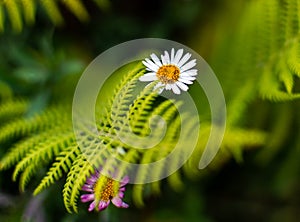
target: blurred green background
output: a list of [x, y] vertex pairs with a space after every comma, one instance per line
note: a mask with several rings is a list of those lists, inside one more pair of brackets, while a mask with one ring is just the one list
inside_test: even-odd
[[[140, 221], [151, 222], [170, 221], [174, 222], [189, 221], [266, 221], [277, 222], [281, 221], [296, 222], [300, 217], [300, 143], [299, 128], [300, 122], [298, 93], [300, 85], [298, 69], [300, 65], [299, 31], [300, 27], [300, 2], [296, 0], [268, 0], [264, 1], [252, 0], [163, 0], [141, 1], [102, 0], [100, 1], [82, 1], [89, 16], [88, 20], [79, 12], [79, 16], [62, 3], [56, 5], [63, 19], [63, 24], [57, 19], [50, 17], [42, 6], [36, 3], [35, 22], [27, 22], [25, 11], [19, 19], [23, 25], [15, 24], [18, 19], [11, 16], [15, 14], [6, 9], [4, 1], [0, 1], [1, 8], [0, 61], [0, 83], [5, 83], [12, 89], [15, 96], [28, 98], [32, 103], [30, 110], [23, 115], [32, 115], [51, 103], [72, 97], [72, 90], [67, 89], [74, 86], [78, 77], [84, 69], [97, 55], [115, 45], [132, 39], [151, 37], [168, 39], [182, 43], [193, 49], [206, 59], [217, 75], [224, 90], [228, 112], [228, 136], [216, 160], [209, 168], [199, 172], [199, 176], [192, 178], [184, 177], [184, 187], [179, 193], [163, 185], [160, 196], [149, 195], [145, 201], [145, 208], [136, 208], [130, 201], [130, 188], [124, 199], [130, 204], [130, 209], [118, 209], [111, 206], [107, 210], [100, 213], [88, 213], [86, 204], [79, 204], [80, 210], [79, 214], [68, 214], [64, 208], [61, 193], [64, 181], [60, 181], [37, 198], [32, 197], [30, 188], [23, 194], [19, 193], [18, 184], [11, 181], [12, 170], [0, 172], [0, 221], [34, 221], [38, 222], [51, 221]], [[267, 137], [262, 143], [247, 138], [248, 129], [258, 130], [266, 133]], [[0, 145], [0, 156], [5, 155], [10, 143]], [[246, 130], [241, 136], [230, 130], [236, 127]], [[5, 94], [5, 87], [0, 88]]]

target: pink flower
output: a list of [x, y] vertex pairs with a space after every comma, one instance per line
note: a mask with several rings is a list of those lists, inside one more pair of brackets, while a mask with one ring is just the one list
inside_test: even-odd
[[97, 169], [96, 172], [87, 179], [82, 189], [84, 191], [90, 192], [89, 194], [85, 194], [81, 195], [81, 200], [83, 203], [92, 201], [87, 211], [91, 211], [94, 209], [101, 211], [107, 208], [111, 201], [116, 207], [123, 208], [127, 208], [130, 206], [122, 200], [124, 196], [125, 189], [125, 185], [129, 182], [129, 177], [125, 176], [120, 182], [102, 175]]

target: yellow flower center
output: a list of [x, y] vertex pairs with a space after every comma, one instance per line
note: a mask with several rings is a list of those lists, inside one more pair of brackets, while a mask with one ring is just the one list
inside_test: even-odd
[[105, 187], [101, 193], [101, 199], [105, 201], [108, 201], [109, 200], [114, 196], [113, 181], [112, 179], [108, 179], [107, 183]]
[[[94, 188], [96, 199], [101, 200], [107, 202], [107, 201], [112, 199], [115, 195], [116, 191], [116, 185], [114, 180], [106, 177], [104, 176], [102, 176], [96, 183], [94, 187]], [[104, 181], [100, 179], [104, 179], [106, 181]]]
[[179, 80], [180, 70], [177, 66], [173, 65], [162, 65], [158, 70], [156, 74], [157, 77], [162, 83], [167, 84], [172, 84]]

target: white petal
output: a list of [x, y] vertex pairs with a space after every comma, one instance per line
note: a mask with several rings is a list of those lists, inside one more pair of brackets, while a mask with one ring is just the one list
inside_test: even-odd
[[191, 54], [190, 53], [186, 53], [183, 58], [179, 61], [178, 61], [177, 65], [180, 69], [182, 65], [183, 66], [188, 60], [191, 56]]
[[178, 65], [178, 61], [179, 62], [181, 58], [183, 53], [183, 49], [179, 49], [176, 54], [174, 59], [173, 64], [177, 65], [178, 66], [177, 63]]
[[149, 73], [146, 73], [142, 76], [156, 76], [156, 72], [147, 72]]
[[171, 50], [171, 59], [170, 60], [171, 64], [175, 64], [172, 62], [174, 61], [175, 51], [173, 47]]
[[158, 68], [156, 66], [152, 66], [154, 65], [147, 63], [149, 62], [143, 61], [141, 62], [147, 67], [149, 71], [152, 71], [157, 72]]
[[156, 64], [159, 66], [162, 66], [162, 64], [157, 56], [156, 56], [153, 52], [150, 56], [155, 63]]
[[189, 80], [195, 80], [196, 78], [197, 77], [189, 76], [184, 76], [180, 75], [181, 80], [182, 79]]
[[151, 72], [150, 74], [146, 74], [140, 77], [139, 80], [143, 82], [145, 82], [157, 80], [157, 77], [154, 73], [154, 76]]
[[149, 59], [147, 57], [146, 60], [145, 58], [146, 62], [154, 67], [158, 70], [159, 69], [159, 65], [156, 64]]
[[170, 57], [168, 52], [166, 50], [165, 53], [165, 59], [167, 64], [170, 64]]
[[180, 78], [179, 77], [179, 81], [184, 83], [187, 84], [193, 84], [193, 82], [192, 81]]
[[190, 88], [188, 86], [181, 82], [177, 81], [176, 84], [184, 91], [186, 91]]
[[172, 89], [171, 88], [171, 85], [170, 84], [166, 84], [166, 85], [165, 89], [168, 90]]
[[154, 86], [153, 90], [157, 90], [158, 88], [158, 94], [161, 94], [163, 92], [164, 88], [164, 84], [160, 82], [159, 82]]
[[197, 71], [199, 70], [196, 69], [192, 69], [181, 73], [180, 76], [196, 76], [197, 75]]
[[171, 86], [172, 90], [175, 94], [180, 94], [180, 90], [176, 84], [172, 84]]
[[161, 82], [158, 82], [154, 87], [154, 89], [156, 89], [163, 86], [165, 85]]
[[196, 64], [196, 59], [192, 60], [180, 68], [180, 71], [183, 72], [194, 67]]
[[167, 62], [164, 56], [165, 55], [161, 55], [162, 64], [165, 65], [167, 64]]

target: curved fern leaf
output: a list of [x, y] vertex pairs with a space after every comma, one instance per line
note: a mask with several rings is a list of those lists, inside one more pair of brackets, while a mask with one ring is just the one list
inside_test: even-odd
[[42, 162], [37, 163], [39, 164], [31, 164], [26, 167], [23, 171], [20, 177], [19, 182], [19, 188], [20, 192], [24, 192], [25, 190], [25, 188], [32, 178], [36, 173], [39, 170], [41, 170], [41, 165], [42, 167], [44, 163]]
[[[23, 25], [23, 17], [25, 22], [30, 25], [34, 23], [37, 10], [39, 10], [38, 6], [42, 6], [42, 8], [47, 15], [50, 19], [55, 25], [62, 25], [64, 21], [60, 7], [63, 3], [69, 11], [77, 18], [81, 21], [84, 22], [89, 20], [89, 14], [86, 9], [83, 3], [83, 0], [34, 0], [6, 0], [0, 2], [0, 32], [4, 32], [5, 26], [4, 28], [6, 14], [7, 14], [14, 30], [18, 32], [22, 31]], [[94, 1], [99, 8], [103, 8], [107, 7], [107, 4], [103, 4], [96, 0]], [[107, 0], [102, 0], [101, 2], [107, 3]]]
[[77, 145], [77, 144], [74, 145], [69, 147], [65, 149], [61, 152], [52, 166], [47, 173], [47, 174], [42, 180], [39, 184], [37, 188], [35, 189], [33, 194], [36, 195], [52, 184], [63, 176], [63, 173], [68, 173], [71, 168], [72, 164], [80, 153], [80, 151]]
[[[0, 100], [1, 102], [5, 100], [11, 99], [13, 95], [13, 93], [10, 87], [5, 83], [1, 81], [0, 82]], [[0, 11], [0, 20], [1, 18], [1, 9]], [[1, 3], [0, 5], [0, 10], [1, 8]], [[1, 19], [0, 21], [0, 26], [1, 24]]]
[[31, 148], [24, 158], [16, 165], [13, 175], [13, 180], [15, 181], [17, 177], [20, 172], [24, 171], [24, 169], [31, 165], [39, 165], [40, 162], [44, 163], [48, 163], [52, 161], [53, 157], [59, 154], [61, 150], [67, 147], [73, 143], [73, 132], [69, 132], [71, 133], [65, 133], [56, 135], [46, 139], [42, 143], [37, 145], [37, 146]]
[[16, 0], [7, 0], [2, 3], [6, 6], [6, 8], [11, 22], [14, 30], [18, 32], [20, 32], [22, 29], [22, 22], [20, 9]]
[[61, 25], [63, 22], [63, 18], [57, 5], [56, 1], [50, 0], [42, 0], [41, 3], [43, 5], [43, 9], [45, 10], [49, 17], [51, 19], [53, 23], [57, 25]]
[[73, 14], [76, 15], [77, 18], [82, 21], [86, 21], [89, 20], [89, 16], [88, 13], [85, 8], [81, 2], [81, 0], [64, 0], [62, 1]]
[[77, 212], [77, 199], [79, 195], [80, 191], [86, 180], [94, 171], [94, 167], [88, 162], [84, 159], [82, 155], [79, 155], [75, 161], [74, 161], [72, 166], [67, 176], [67, 180], [64, 186], [63, 193], [63, 195], [64, 203], [68, 212]]
[[4, 10], [4, 8], [3, 4], [0, 4], [0, 32], [3, 32], [4, 31], [5, 17], [4, 12], [5, 14]]
[[40, 115], [36, 115], [27, 119], [18, 119], [14, 121], [7, 124], [0, 128], [0, 143], [2, 143], [9, 140], [23, 136], [25, 136], [38, 131], [42, 131], [50, 127], [53, 127], [57, 125], [64, 125], [66, 121], [67, 122], [70, 121], [70, 116], [69, 116], [64, 112], [65, 108], [60, 107], [56, 107], [51, 109], [49, 109]]
[[3, 102], [0, 106], [0, 119], [1, 125], [4, 123], [9, 121], [15, 118], [21, 117], [28, 109], [29, 104], [28, 103], [27, 101], [20, 99], [17, 99], [13, 100], [9, 100], [5, 102]]
[[30, 25], [34, 23], [35, 19], [36, 8], [35, 4], [35, 0], [20, 0], [23, 8], [24, 16], [26, 23]]

